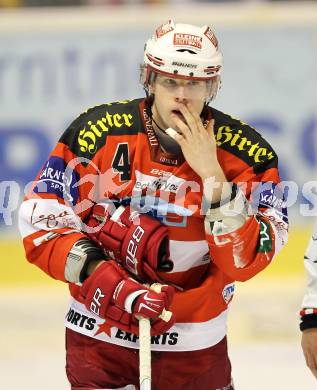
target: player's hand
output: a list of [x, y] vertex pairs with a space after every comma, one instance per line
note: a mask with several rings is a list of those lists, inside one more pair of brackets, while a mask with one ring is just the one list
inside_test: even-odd
[[175, 130], [179, 133], [174, 136], [174, 138], [179, 144], [187, 162], [191, 167], [203, 180], [210, 177], [220, 176], [224, 176], [218, 161], [216, 143], [214, 133], [214, 120], [209, 121], [207, 128], [204, 127], [199, 113], [194, 110], [190, 103], [180, 103], [179, 110], [185, 119], [186, 123], [176, 114], [172, 113], [172, 119], [175, 125]]
[[116, 327], [130, 333], [138, 334], [139, 330], [138, 318], [141, 316], [152, 320], [151, 329], [153, 335], [165, 333], [175, 322], [175, 317], [172, 315], [170, 319], [166, 321], [160, 318], [164, 310], [168, 310], [171, 304], [174, 292], [174, 288], [170, 286], [164, 285], [160, 292], [156, 292], [130, 278], [127, 272], [119, 265], [111, 260], [103, 263], [86, 279], [81, 288], [81, 295], [87, 309], [100, 317], [105, 319], [108, 324]]
[[312, 373], [315, 377], [317, 380], [317, 328], [310, 328], [312, 329], [307, 329], [302, 332], [302, 339], [301, 343], [307, 366], [308, 366]]
[[109, 255], [121, 264], [125, 269], [138, 277], [142, 281], [151, 283], [156, 282], [163, 282], [157, 273], [159, 271], [164, 272], [173, 270], [173, 264], [169, 257], [169, 251], [168, 228], [157, 220], [145, 214], [140, 214], [131, 210], [129, 206], [125, 207], [121, 206], [114, 211], [109, 204], [103, 203], [95, 205], [87, 225], [91, 228], [88, 232], [88, 236], [103, 249]]

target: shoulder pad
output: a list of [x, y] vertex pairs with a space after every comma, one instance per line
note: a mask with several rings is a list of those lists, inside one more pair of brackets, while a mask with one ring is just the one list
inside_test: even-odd
[[78, 117], [67, 129], [60, 139], [60, 142], [66, 144], [75, 155], [90, 159], [105, 145], [107, 136], [133, 135], [142, 130], [141, 120], [139, 112], [139, 104], [141, 99], [137, 99], [131, 101], [127, 100], [118, 102], [109, 103], [94, 107], [89, 109]]
[[275, 152], [269, 143], [253, 128], [249, 125], [239, 120], [212, 108], [212, 113], [215, 120], [215, 137], [217, 146], [233, 154], [246, 163], [254, 168], [255, 173], [259, 173], [269, 168], [277, 167], [278, 160]]

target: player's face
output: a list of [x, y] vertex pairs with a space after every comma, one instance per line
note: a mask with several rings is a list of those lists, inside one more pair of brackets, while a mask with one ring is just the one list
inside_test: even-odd
[[189, 80], [173, 77], [165, 76], [158, 74], [150, 90], [155, 96], [152, 111], [154, 120], [158, 123], [158, 125], [164, 129], [169, 127], [173, 127], [174, 123], [171, 117], [172, 113], [176, 114], [185, 122], [186, 122], [179, 110], [180, 106], [189, 102], [193, 108], [197, 113], [201, 113], [205, 102], [209, 95], [211, 86], [209, 82], [205, 81]]

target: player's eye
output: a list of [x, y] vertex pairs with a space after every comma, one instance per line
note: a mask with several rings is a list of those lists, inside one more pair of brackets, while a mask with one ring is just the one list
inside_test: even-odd
[[205, 85], [201, 82], [196, 80], [191, 80], [190, 82], [189, 80], [188, 86], [191, 88], [195, 88], [195, 89], [203, 87]]
[[163, 84], [166, 86], [171, 87], [178, 85], [177, 84], [175, 80], [171, 78], [167, 78], [163, 80]]

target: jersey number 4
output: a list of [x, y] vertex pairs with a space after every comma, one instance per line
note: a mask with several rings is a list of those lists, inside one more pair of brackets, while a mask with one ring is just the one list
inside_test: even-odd
[[128, 143], [119, 143], [116, 150], [112, 163], [112, 167], [114, 171], [116, 171], [120, 173], [120, 180], [122, 181], [126, 181], [130, 179], [130, 168], [129, 151], [129, 147]]

